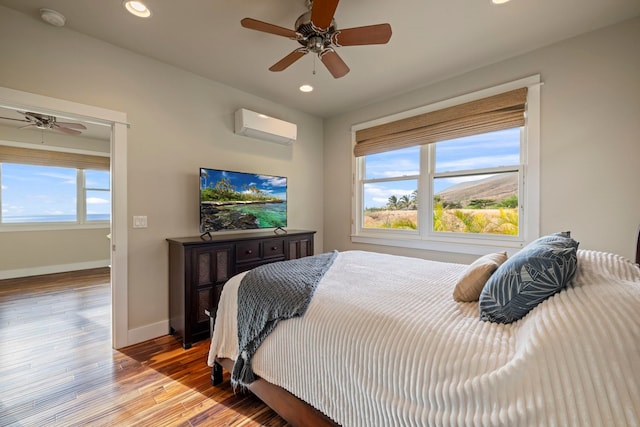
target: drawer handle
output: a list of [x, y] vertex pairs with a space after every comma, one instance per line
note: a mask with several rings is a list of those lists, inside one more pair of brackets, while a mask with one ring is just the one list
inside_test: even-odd
[[252, 250], [248, 250], [247, 249], [246, 254], [252, 254]]
[[271, 250], [275, 250], [274, 251], [278, 249], [278, 247], [277, 246], [273, 246], [272, 248], [271, 246]]

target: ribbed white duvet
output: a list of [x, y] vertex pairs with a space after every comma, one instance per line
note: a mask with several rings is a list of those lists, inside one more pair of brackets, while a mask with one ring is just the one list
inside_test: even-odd
[[[618, 256], [600, 252], [579, 250], [577, 274], [568, 288], [542, 303], [521, 320], [508, 325], [479, 321], [478, 303], [457, 303], [451, 299], [455, 281], [466, 266], [358, 251], [341, 252], [320, 283], [305, 316], [281, 322], [256, 353], [253, 362], [254, 372], [269, 382], [281, 386], [345, 426], [640, 426], [640, 268]], [[240, 274], [225, 284], [209, 355], [210, 366], [216, 357], [237, 358], [236, 309]]]

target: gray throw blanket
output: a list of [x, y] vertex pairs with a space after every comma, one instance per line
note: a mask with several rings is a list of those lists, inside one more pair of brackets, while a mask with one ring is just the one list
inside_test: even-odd
[[239, 352], [232, 371], [231, 382], [234, 388], [239, 384], [244, 387], [256, 379], [251, 366], [251, 360], [255, 352], [264, 340], [274, 329], [279, 321], [303, 315], [309, 305], [318, 283], [339, 253], [334, 251], [314, 256], [262, 265], [250, 271], [244, 276], [238, 289], [238, 332]]

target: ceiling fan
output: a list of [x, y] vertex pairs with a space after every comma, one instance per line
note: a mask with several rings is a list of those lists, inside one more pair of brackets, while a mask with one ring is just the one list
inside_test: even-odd
[[336, 47], [379, 44], [387, 44], [392, 34], [391, 27], [388, 23], [337, 30], [334, 16], [339, 0], [307, 0], [308, 11], [301, 15], [296, 21], [293, 30], [250, 18], [241, 19], [241, 25], [246, 28], [294, 39], [303, 46], [296, 49], [269, 68], [270, 71], [283, 71], [307, 53], [312, 52], [318, 56], [334, 78], [341, 78], [351, 70], [336, 52]]
[[20, 119], [5, 117], [0, 117], [2, 119], [24, 122], [29, 123], [26, 125], [19, 128], [22, 129], [30, 127], [35, 127], [42, 130], [49, 129], [73, 135], [78, 135], [82, 133], [79, 129], [83, 130], [88, 129], [83, 125], [78, 123], [62, 122], [57, 121], [57, 117], [31, 112], [26, 112], [16, 111], [24, 116], [24, 119]]

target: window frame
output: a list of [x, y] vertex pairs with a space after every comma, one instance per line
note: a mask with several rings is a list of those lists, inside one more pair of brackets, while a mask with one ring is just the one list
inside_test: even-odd
[[[355, 157], [352, 150], [352, 179], [353, 183], [352, 200], [351, 239], [352, 243], [359, 243], [458, 253], [481, 255], [500, 250], [514, 252], [525, 245], [539, 235], [540, 199], [539, 191], [540, 169], [540, 88], [541, 84], [540, 75], [532, 76], [435, 103], [411, 110], [352, 126], [352, 149], [356, 144], [355, 135], [356, 131], [487, 97], [523, 87], [528, 87], [527, 101], [525, 114], [526, 124], [521, 129], [521, 136], [519, 176], [519, 236], [466, 233], [450, 233], [432, 232], [433, 209], [418, 209], [418, 227], [420, 231], [408, 230], [373, 229], [363, 227], [364, 157]], [[428, 154], [436, 149], [434, 144], [426, 144], [420, 150], [420, 178], [418, 182], [418, 200], [429, 200], [429, 207], [433, 204], [432, 192], [435, 156]]]
[[[90, 221], [86, 219], [87, 212], [86, 195], [88, 190], [93, 190], [86, 186], [85, 168], [76, 168], [76, 221], [52, 222], [36, 222], [4, 223], [0, 221], [0, 232], [31, 231], [69, 230], [88, 229], [97, 229], [110, 228], [111, 224], [111, 220], [100, 220]], [[0, 140], [0, 145], [4, 146], [53, 151], [91, 156], [100, 156], [109, 157], [109, 154], [100, 152], [59, 147], [49, 146], [44, 148], [36, 146], [32, 144]], [[2, 165], [9, 162], [0, 162], [0, 182], [2, 175]], [[10, 162], [20, 164], [33, 165], [30, 163], [26, 162]], [[46, 167], [49, 165], [33, 164], [35, 166], [42, 166]], [[111, 187], [111, 175], [108, 183]], [[0, 190], [0, 207], [2, 194]], [[109, 194], [112, 190], [109, 187]]]

